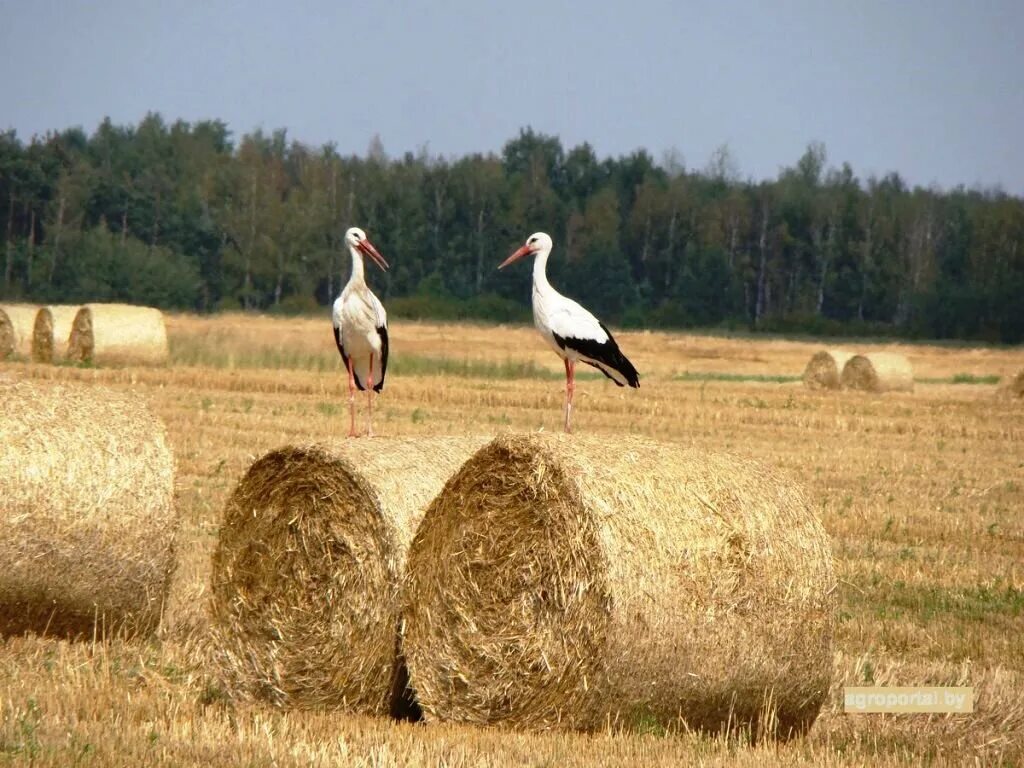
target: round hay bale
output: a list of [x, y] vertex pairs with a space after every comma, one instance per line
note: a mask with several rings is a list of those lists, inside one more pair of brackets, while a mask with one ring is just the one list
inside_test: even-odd
[[424, 509], [459, 465], [486, 441], [482, 438], [430, 438], [388, 438], [280, 448], [255, 461], [238, 484], [226, 506], [220, 539], [212, 561], [211, 642], [215, 671], [229, 695], [298, 708], [340, 708], [371, 714], [407, 714], [412, 702], [408, 695], [399, 639], [399, 590], [406, 552]]
[[103, 365], [130, 364], [159, 365], [166, 364], [170, 356], [164, 319], [159, 309], [121, 304], [89, 304], [82, 307], [74, 317], [68, 348], [68, 358], [75, 362]]
[[108, 631], [149, 632], [157, 626], [174, 566], [174, 540], [178, 522], [173, 507], [173, 459], [162, 424], [138, 397], [98, 387], [23, 381], [0, 384], [0, 512], [0, 634], [14, 634], [31, 631], [73, 636]]
[[36, 314], [33, 328], [31, 346], [31, 357], [34, 362], [51, 363], [64, 359], [68, 348], [68, 342], [74, 318], [78, 310], [78, 306], [52, 305], [40, 308]]
[[840, 388], [840, 378], [844, 366], [854, 353], [843, 350], [831, 349], [817, 352], [812, 356], [803, 373], [803, 382], [805, 386], [813, 390], [820, 390], [824, 389], [835, 390]]
[[4, 360], [15, 356], [29, 358], [31, 353], [31, 345], [33, 325], [37, 311], [37, 307], [29, 305], [7, 304], [0, 304], [0, 360]]
[[1024, 368], [1014, 376], [1009, 378], [1008, 382], [997, 391], [998, 395], [1011, 399], [1017, 399], [1024, 398]]
[[913, 370], [908, 359], [901, 354], [888, 352], [880, 352], [864, 355], [854, 355], [844, 365], [841, 376], [841, 387], [851, 389], [879, 393], [894, 391], [912, 392], [914, 388]]
[[750, 728], [753, 733], [786, 735], [809, 728], [827, 695], [830, 681], [835, 579], [828, 537], [800, 491], [760, 463], [636, 438], [595, 438], [537, 434], [500, 436], [468, 460], [429, 507], [410, 550], [407, 567], [404, 646], [411, 683], [427, 719], [539, 729], [652, 728]]

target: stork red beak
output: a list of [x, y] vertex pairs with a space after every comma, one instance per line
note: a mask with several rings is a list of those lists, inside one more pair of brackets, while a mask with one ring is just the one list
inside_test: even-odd
[[533, 251], [529, 245], [524, 245], [512, 254], [503, 262], [497, 268], [501, 269], [516, 261], [524, 256], [531, 254]]
[[387, 262], [375, 247], [369, 240], [364, 238], [358, 245], [359, 250], [364, 254], [370, 257], [381, 269], [387, 271], [389, 267]]

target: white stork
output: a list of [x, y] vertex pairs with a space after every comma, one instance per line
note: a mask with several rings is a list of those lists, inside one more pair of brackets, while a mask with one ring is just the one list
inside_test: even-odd
[[574, 379], [576, 362], [581, 361], [598, 369], [619, 386], [639, 387], [639, 375], [632, 363], [624, 356], [607, 327], [578, 303], [558, 293], [549, 283], [546, 276], [546, 263], [553, 246], [552, 239], [545, 233], [539, 232], [530, 236], [524, 245], [507, 258], [498, 268], [502, 268], [527, 255], [534, 254], [532, 303], [535, 325], [542, 336], [564, 361], [566, 376], [565, 432], [571, 432], [571, 413], [575, 383]]
[[336, 344], [348, 371], [350, 415], [350, 437], [355, 437], [355, 390], [367, 391], [368, 409], [367, 436], [372, 436], [372, 400], [374, 391], [379, 392], [383, 389], [388, 359], [388, 340], [386, 312], [381, 303], [365, 283], [363, 255], [367, 255], [384, 270], [388, 270], [388, 264], [366, 236], [365, 231], [353, 226], [344, 235], [351, 255], [352, 267], [350, 279], [333, 305], [332, 318]]

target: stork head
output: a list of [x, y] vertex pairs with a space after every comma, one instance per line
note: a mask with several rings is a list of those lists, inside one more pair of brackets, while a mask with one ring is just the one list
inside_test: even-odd
[[553, 246], [553, 242], [549, 235], [543, 232], [536, 232], [528, 238], [525, 244], [512, 254], [503, 262], [497, 267], [500, 269], [516, 261], [524, 256], [539, 253], [549, 254]]
[[369, 240], [363, 230], [357, 227], [350, 227], [345, 234], [345, 241], [349, 248], [370, 257], [380, 268], [386, 271], [389, 266], [383, 257], [376, 248]]

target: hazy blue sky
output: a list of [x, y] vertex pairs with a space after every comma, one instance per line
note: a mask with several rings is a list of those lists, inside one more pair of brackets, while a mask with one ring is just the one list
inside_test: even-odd
[[151, 109], [170, 119], [222, 118], [237, 136], [256, 127], [287, 127], [291, 137], [314, 145], [333, 140], [342, 152], [363, 153], [376, 132], [392, 156], [427, 145], [433, 154], [496, 151], [524, 125], [560, 136], [567, 147], [589, 140], [601, 156], [646, 148], [657, 158], [674, 147], [690, 167], [703, 168], [716, 147], [727, 142], [743, 177], [768, 178], [796, 160], [811, 139], [826, 143], [830, 165], [849, 161], [861, 177], [897, 170], [915, 184], [1001, 184], [1010, 192], [1024, 195], [1024, 2], [1020, 0], [918, 0], [902, 2], [560, 2], [540, 1], [395, 3], [299, 2], [104, 2], [0, 0], [0, 128], [12, 127], [22, 136], [78, 124], [91, 131], [106, 114], [118, 122], [135, 122]]

